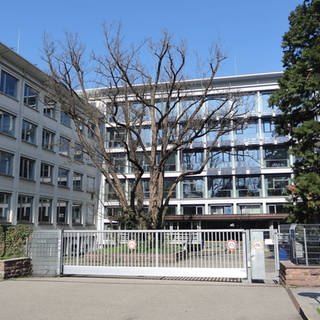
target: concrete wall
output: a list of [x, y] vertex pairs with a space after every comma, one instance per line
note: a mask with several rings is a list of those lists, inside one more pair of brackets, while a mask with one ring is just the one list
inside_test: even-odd
[[34, 231], [32, 239], [31, 247], [32, 269], [32, 276], [59, 276], [61, 272], [61, 243], [62, 245], [61, 236], [61, 230], [40, 230], [38, 231]]
[[286, 286], [310, 287], [320, 287], [320, 266], [314, 266], [296, 265], [289, 261], [284, 261], [280, 263], [280, 283]]

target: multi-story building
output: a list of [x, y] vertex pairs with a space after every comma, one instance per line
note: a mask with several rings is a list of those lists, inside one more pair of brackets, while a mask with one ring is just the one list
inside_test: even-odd
[[45, 86], [46, 75], [36, 67], [6, 46], [0, 43], [0, 224], [12, 224], [23, 223], [32, 224], [37, 228], [95, 228], [98, 199], [98, 190], [100, 175], [83, 153], [71, 120], [50, 97], [50, 93]]
[[[278, 87], [277, 81], [282, 73], [281, 72], [223, 77], [215, 79], [212, 99], [219, 95], [230, 93], [241, 96], [241, 100], [249, 102], [250, 108], [244, 114], [245, 122], [242, 127], [222, 136], [215, 148], [216, 154], [207, 164], [202, 173], [186, 178], [179, 183], [174, 196], [170, 201], [170, 205], [166, 219], [166, 228], [221, 228], [232, 227], [265, 228], [276, 224], [287, 217], [286, 202], [287, 187], [292, 176], [291, 164], [293, 160], [288, 150], [288, 138], [277, 134], [274, 121], [280, 112], [276, 107], [270, 108], [268, 102], [269, 95]], [[170, 158], [170, 163], [166, 167], [165, 178], [169, 179], [177, 176], [184, 170], [196, 170], [201, 163], [210, 141], [210, 134], [195, 142], [190, 148], [179, 149], [175, 157]], [[102, 195], [104, 218], [100, 221], [99, 228], [105, 227], [111, 223], [115, 223], [117, 214], [121, 209], [112, 187], [107, 184], [102, 189]], [[121, 157], [121, 146], [114, 130], [107, 128], [107, 147], [109, 152], [116, 152], [118, 164], [122, 167], [126, 177], [127, 189], [130, 184], [130, 167], [124, 153]], [[197, 92], [201, 90], [204, 80], [192, 80], [187, 83]], [[146, 165], [143, 183], [144, 193], [148, 194], [148, 169]]]

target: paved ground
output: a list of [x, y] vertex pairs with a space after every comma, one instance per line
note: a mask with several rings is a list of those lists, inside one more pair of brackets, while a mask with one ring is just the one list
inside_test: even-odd
[[9, 280], [0, 282], [0, 320], [61, 320], [65, 319], [72, 320], [161, 320], [214, 320], [218, 319], [229, 320], [296, 320], [301, 319], [293, 305], [285, 289], [280, 286], [259, 284], [253, 285], [245, 284], [160, 280], [129, 279], [87, 278], [27, 278], [29, 279]]
[[293, 294], [295, 300], [296, 300], [304, 315], [308, 320], [313, 320], [320, 319], [320, 289], [319, 287], [317, 288], [292, 288], [290, 289]]

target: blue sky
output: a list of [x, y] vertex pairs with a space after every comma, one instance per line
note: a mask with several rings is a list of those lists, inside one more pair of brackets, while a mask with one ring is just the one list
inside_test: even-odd
[[[12, 48], [17, 49], [19, 41], [19, 54], [44, 70], [45, 66], [41, 58], [42, 42], [44, 32], [49, 33], [54, 39], [62, 39], [65, 32], [77, 32], [89, 50], [102, 51], [102, 39], [101, 32], [103, 23], [121, 22], [124, 34], [127, 42], [139, 42], [147, 37], [159, 39], [162, 31], [167, 30], [173, 35], [176, 40], [186, 40], [190, 54], [198, 53], [204, 60], [212, 43], [217, 43], [222, 49], [227, 58], [220, 68], [219, 75], [229, 75], [276, 71], [282, 70], [281, 56], [282, 58], [281, 41], [283, 33], [288, 30], [288, 14], [303, 1], [291, 0], [184, 0], [130, 0], [115, 1], [105, 0], [56, 0], [52, 1], [38, 0], [17, 0], [15, 1], [2, 1], [0, 15], [0, 41]], [[191, 77], [197, 76], [191, 72]]]

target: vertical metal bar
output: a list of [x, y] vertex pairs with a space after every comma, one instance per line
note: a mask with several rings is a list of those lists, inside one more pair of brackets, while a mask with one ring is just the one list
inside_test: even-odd
[[304, 226], [303, 230], [304, 240], [305, 254], [306, 264], [308, 267], [309, 263], [308, 258], [308, 252], [307, 243], [306, 230]]
[[76, 253], [76, 265], [79, 265], [79, 253], [80, 249], [79, 251], [80, 247], [80, 235], [78, 231], [77, 234], [77, 238]]

